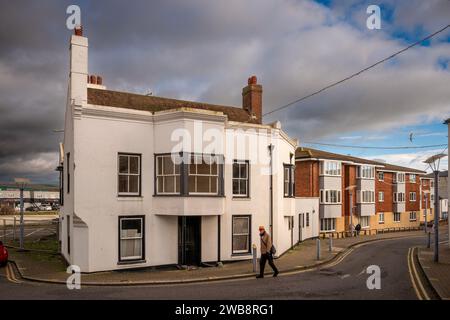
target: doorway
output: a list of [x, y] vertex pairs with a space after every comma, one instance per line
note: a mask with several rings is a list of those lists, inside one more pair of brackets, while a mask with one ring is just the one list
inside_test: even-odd
[[201, 262], [201, 217], [197, 216], [180, 216], [178, 219], [178, 260], [180, 265], [193, 265], [198, 266]]

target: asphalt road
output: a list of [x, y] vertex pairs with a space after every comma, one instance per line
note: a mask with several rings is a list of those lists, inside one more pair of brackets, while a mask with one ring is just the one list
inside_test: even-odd
[[[425, 237], [418, 237], [375, 242], [356, 248], [339, 263], [335, 265], [326, 266], [319, 270], [310, 271], [296, 274], [279, 276], [278, 278], [252, 279], [210, 283], [183, 285], [162, 286], [116, 287], [88, 287], [84, 286], [79, 290], [69, 290], [63, 285], [59, 285], [23, 282], [19, 284], [8, 281], [5, 277], [5, 270], [0, 270], [0, 299], [218, 299], [222, 300], [233, 299], [361, 299], [365, 300], [376, 299], [418, 299], [411, 281], [408, 265], [408, 252], [410, 247], [423, 246], [425, 242]], [[376, 265], [380, 267], [381, 273], [381, 289], [368, 290], [366, 283], [368, 276], [366, 270], [369, 265]]]

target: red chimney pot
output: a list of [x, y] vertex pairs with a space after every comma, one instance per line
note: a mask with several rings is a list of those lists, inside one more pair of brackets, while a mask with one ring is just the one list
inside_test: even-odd
[[80, 24], [80, 26], [75, 26], [74, 30], [74, 34], [77, 36], [83, 36], [83, 28]]
[[102, 77], [101, 76], [97, 76], [97, 83], [98, 85], [102, 85]]
[[97, 77], [95, 75], [91, 75], [90, 78], [90, 83], [93, 84], [97, 84]]

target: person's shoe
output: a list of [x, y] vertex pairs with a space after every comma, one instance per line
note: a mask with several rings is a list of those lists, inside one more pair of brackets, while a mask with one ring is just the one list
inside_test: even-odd
[[273, 277], [277, 277], [279, 273], [278, 269], [277, 271], [274, 272]]
[[264, 276], [262, 275], [257, 275], [256, 277], [257, 279], [262, 278], [264, 278]]

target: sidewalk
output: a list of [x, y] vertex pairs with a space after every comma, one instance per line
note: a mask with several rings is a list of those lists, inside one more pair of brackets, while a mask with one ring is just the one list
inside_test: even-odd
[[420, 264], [425, 274], [432, 286], [438, 294], [443, 300], [450, 300], [450, 249], [447, 243], [442, 243], [439, 247], [439, 263], [436, 263], [433, 261], [434, 253], [433, 247], [429, 249], [425, 248], [419, 248], [418, 256]]
[[[188, 270], [147, 268], [131, 270], [101, 272], [86, 274], [82, 274], [81, 280], [83, 285], [138, 285], [188, 283], [231, 279], [248, 278], [256, 276], [252, 270], [252, 261], [241, 261], [239, 262], [226, 263], [221, 267], [201, 267]], [[398, 238], [416, 236], [423, 236], [423, 232], [416, 231], [414, 232], [403, 232], [339, 239], [333, 239], [333, 249], [329, 253], [328, 244], [329, 239], [321, 239], [321, 260], [316, 260], [316, 240], [306, 240], [274, 261], [281, 273], [311, 269], [327, 263], [339, 256], [350, 247], [359, 243], [381, 239]], [[16, 264], [22, 277], [27, 280], [55, 283], [65, 283], [68, 276], [65, 263], [60, 256], [37, 252], [19, 252], [10, 249], [10, 257]], [[270, 277], [271, 267], [265, 267]]]

